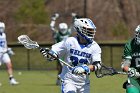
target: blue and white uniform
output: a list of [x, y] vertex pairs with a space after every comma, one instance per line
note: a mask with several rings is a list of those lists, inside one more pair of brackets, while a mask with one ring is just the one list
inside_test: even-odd
[[[85, 64], [89, 65], [96, 61], [100, 61], [101, 63], [101, 49], [99, 45], [94, 41], [92, 43], [85, 45], [83, 45], [79, 44], [77, 37], [70, 37], [60, 42], [53, 45], [51, 49], [53, 51], [58, 54], [58, 55], [60, 58], [63, 57], [65, 62], [66, 62], [72, 66], [75, 67], [75, 66], [79, 66]], [[67, 66], [63, 66], [62, 73], [61, 72], [60, 76], [63, 82], [62, 83], [62, 93], [89, 93], [89, 87], [90, 89], [89, 82], [89, 75], [85, 74], [81, 75], [72, 74], [72, 69]]]
[[7, 46], [6, 34], [5, 33], [1, 33], [0, 36], [0, 65], [2, 63], [11, 62], [10, 58], [7, 52], [8, 47]]
[[[54, 44], [49, 52], [50, 53], [54, 56], [56, 57], [63, 58], [65, 62], [66, 62], [70, 65], [74, 67], [73, 68], [63, 65], [62, 71], [60, 75], [60, 77], [62, 81], [62, 93], [90, 93], [90, 82], [89, 78], [90, 70], [95, 71], [101, 67], [101, 49], [99, 45], [94, 41], [95, 31], [96, 33], [96, 27], [92, 21], [90, 19], [86, 18], [80, 18], [74, 20], [74, 27], [77, 32], [77, 36], [75, 37], [69, 37], [58, 43]], [[45, 49], [41, 49], [40, 51], [46, 59], [53, 60], [54, 58], [50, 55], [47, 54]]]

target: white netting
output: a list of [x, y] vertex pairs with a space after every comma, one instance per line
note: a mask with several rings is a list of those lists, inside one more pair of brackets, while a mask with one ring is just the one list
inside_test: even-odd
[[18, 41], [22, 44], [28, 49], [38, 48], [39, 46], [37, 42], [33, 41], [26, 35], [21, 35], [18, 37]]

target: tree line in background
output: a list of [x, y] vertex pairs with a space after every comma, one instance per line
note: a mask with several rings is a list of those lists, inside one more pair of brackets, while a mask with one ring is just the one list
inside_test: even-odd
[[50, 21], [51, 16], [56, 12], [60, 14], [60, 17], [57, 22], [65, 22], [70, 25], [71, 25], [71, 13], [75, 13], [80, 16], [85, 17], [92, 19], [95, 24], [97, 28], [96, 37], [95, 39], [98, 41], [123, 41], [128, 39], [133, 36], [133, 34], [135, 27], [139, 24], [140, 16], [140, 5], [139, 7], [140, 0], [1, 0], [0, 3], [1, 4], [0, 9], [1, 13], [0, 14], [0, 20], [6, 23], [6, 31], [8, 42], [17, 42], [17, 37], [22, 34], [26, 34], [37, 41], [43, 43], [52, 43], [53, 41], [52, 34], [49, 27]]

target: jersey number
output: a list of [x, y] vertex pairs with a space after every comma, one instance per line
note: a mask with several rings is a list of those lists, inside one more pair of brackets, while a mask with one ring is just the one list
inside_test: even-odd
[[79, 64], [87, 64], [88, 62], [88, 60], [86, 59], [78, 59], [78, 57], [72, 56], [70, 58], [71, 62], [72, 60], [72, 65], [75, 66], [77, 66]]
[[5, 45], [5, 41], [0, 41], [0, 47], [3, 47], [4, 49]]

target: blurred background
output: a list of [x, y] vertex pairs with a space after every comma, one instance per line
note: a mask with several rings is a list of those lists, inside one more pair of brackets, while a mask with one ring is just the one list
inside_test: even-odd
[[88, 0], [0, 0], [0, 12], [1, 10], [0, 17], [0, 21], [4, 21], [6, 25], [6, 31], [8, 38], [9, 43], [18, 41], [17, 40], [17, 36], [21, 34], [26, 34], [33, 38], [34, 39], [35, 38], [38, 42], [43, 43], [52, 43], [53, 41], [51, 36], [49, 35], [51, 34], [49, 25], [51, 16], [55, 13], [59, 13], [60, 15], [59, 21], [64, 21], [68, 24], [71, 24], [71, 13], [75, 13], [83, 17], [87, 17], [93, 20], [97, 28], [96, 39], [98, 41], [110, 41], [114, 40], [115, 41], [122, 41], [127, 39], [131, 36], [133, 35], [134, 28], [139, 24], [140, 16], [140, 5], [139, 7], [140, 0]]
[[[140, 0], [0, 0], [0, 21], [4, 22], [6, 26], [5, 34], [6, 32], [9, 47], [11, 47], [15, 53], [15, 55], [11, 57], [13, 65], [15, 75], [21, 84], [13, 88], [7, 84], [7, 80], [5, 71], [0, 71], [1, 78], [0, 81], [2, 82], [3, 86], [0, 85], [0, 93], [17, 93], [17, 91], [21, 93], [55, 93], [60, 93], [59, 87], [55, 85], [55, 81], [57, 76], [56, 66], [56, 62], [53, 63], [46, 61], [37, 49], [33, 50], [28, 50], [18, 43], [17, 38], [20, 35], [25, 34], [29, 36], [32, 40], [36, 41], [43, 47], [50, 47], [54, 42], [54, 41], [50, 27], [51, 18], [55, 13], [59, 13], [59, 17], [57, 21], [56, 26], [61, 22], [66, 22], [70, 27], [72, 24], [72, 13], [76, 14], [80, 17], [86, 17], [92, 19], [97, 28], [97, 31], [95, 36], [95, 40], [101, 46], [102, 50], [102, 61], [105, 65], [113, 67], [120, 70], [124, 45], [128, 39], [132, 38], [134, 34], [134, 31], [137, 25], [140, 24]], [[126, 78], [125, 76], [121, 76], [109, 77], [101, 79], [97, 79], [93, 73], [91, 76], [91, 83], [91, 91], [94, 91], [94, 93], [116, 93], [115, 89], [120, 93], [124, 93], [125, 90], [122, 89], [122, 85]], [[5, 64], [0, 67], [1, 70], [5, 70]], [[75, 35], [76, 33], [74, 30], [71, 35]], [[45, 72], [39, 72], [43, 70]]]
[[[93, 21], [97, 28], [95, 39], [100, 45], [102, 49], [102, 55], [103, 63], [118, 68], [120, 68], [121, 58], [123, 52], [123, 48], [125, 41], [133, 37], [134, 31], [134, 30], [139, 23], [140, 17], [140, 5], [139, 7], [140, 0], [0, 0], [0, 21], [4, 22], [6, 26], [6, 31], [8, 43], [10, 47], [12, 47], [15, 52], [16, 55], [12, 57], [13, 62], [15, 70], [16, 69], [29, 69], [27, 70], [36, 69], [53, 69], [47, 66], [52, 63], [43, 62], [41, 61], [46, 61], [39, 52], [38, 50], [29, 50], [25, 49], [22, 45], [18, 44], [17, 37], [22, 34], [26, 34], [27, 35], [32, 39], [38, 42], [41, 46], [46, 47], [50, 47], [54, 42], [52, 35], [52, 33], [50, 27], [51, 16], [55, 13], [59, 13], [60, 15], [57, 22], [66, 22], [70, 26], [72, 22], [72, 18], [71, 14], [74, 13], [81, 17], [87, 17], [93, 20]], [[73, 36], [75, 34], [74, 30], [73, 32]], [[55, 69], [55, 65], [54, 68], [52, 68]]]

